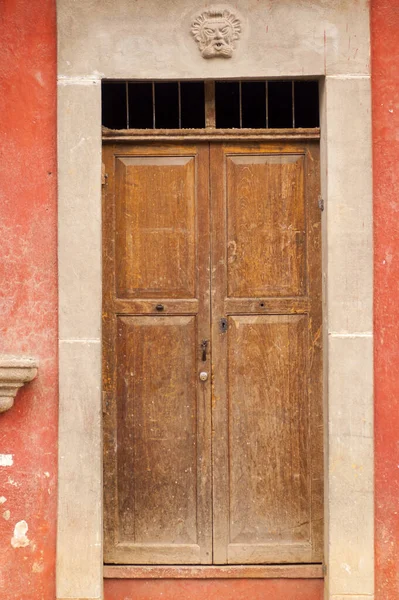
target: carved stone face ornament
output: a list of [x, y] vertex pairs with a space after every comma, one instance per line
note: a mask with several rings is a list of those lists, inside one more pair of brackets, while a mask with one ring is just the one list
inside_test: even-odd
[[234, 41], [238, 39], [241, 31], [241, 25], [239, 19], [232, 13], [226, 10], [220, 11], [210, 10], [204, 12], [195, 19], [192, 24], [191, 31], [195, 39], [198, 43], [201, 54], [204, 58], [212, 58], [216, 57], [229, 58], [232, 56], [234, 48]]

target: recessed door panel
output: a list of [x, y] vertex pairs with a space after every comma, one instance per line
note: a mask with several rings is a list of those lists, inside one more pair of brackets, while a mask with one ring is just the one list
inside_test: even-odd
[[245, 316], [229, 317], [228, 340], [228, 395], [229, 417], [229, 484], [230, 490], [229, 537], [235, 559], [241, 554], [245, 561], [252, 552], [261, 546], [274, 552], [274, 545], [285, 544], [310, 546], [310, 519], [309, 422], [309, 401], [307, 393], [307, 350], [308, 320], [306, 315]]
[[228, 293], [229, 297], [275, 297], [303, 295], [306, 290], [305, 267], [306, 245], [304, 187], [304, 156], [287, 154], [266, 155], [252, 154], [230, 155], [226, 157], [227, 210], [227, 239]]
[[157, 298], [194, 298], [196, 290], [195, 284], [196, 236], [196, 189], [195, 156], [121, 156], [116, 158], [116, 191], [118, 198], [116, 205], [116, 282], [118, 297]]
[[117, 333], [117, 434], [118, 462], [117, 490], [119, 523], [118, 532], [119, 543], [125, 542], [133, 544], [197, 544], [196, 518], [197, 506], [197, 454], [196, 439], [197, 433], [196, 338], [196, 324], [194, 316], [168, 316], [164, 317], [142, 316], [124, 316], [118, 318]]

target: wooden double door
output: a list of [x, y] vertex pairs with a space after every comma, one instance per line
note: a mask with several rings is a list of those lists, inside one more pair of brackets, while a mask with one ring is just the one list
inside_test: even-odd
[[321, 284], [320, 211], [318, 207], [319, 155], [317, 142], [181, 143], [111, 144], [104, 145], [105, 182], [103, 215], [104, 321], [103, 325], [105, 562], [124, 564], [249, 564], [321, 562], [322, 558], [322, 483]]

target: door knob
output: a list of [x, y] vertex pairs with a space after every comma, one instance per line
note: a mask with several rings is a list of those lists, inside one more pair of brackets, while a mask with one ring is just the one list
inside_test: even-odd
[[208, 373], [204, 371], [202, 371], [201, 373], [200, 371], [199, 377], [201, 381], [206, 381], [208, 378]]

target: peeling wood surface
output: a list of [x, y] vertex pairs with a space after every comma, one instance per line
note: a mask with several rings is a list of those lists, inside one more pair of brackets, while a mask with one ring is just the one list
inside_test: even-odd
[[[215, 128], [210, 126], [204, 129], [160, 129], [156, 130], [150, 129], [140, 129], [112, 130], [102, 126], [103, 143], [111, 143], [132, 141], [137, 142], [154, 140], [155, 144], [161, 141], [170, 142], [171, 140], [180, 141], [194, 140], [203, 141], [249, 140], [263, 140], [267, 141], [274, 140], [300, 140], [318, 140], [320, 137], [320, 128], [271, 129], [227, 129]], [[210, 123], [214, 123], [215, 116], [211, 111], [207, 110], [207, 118]]]

